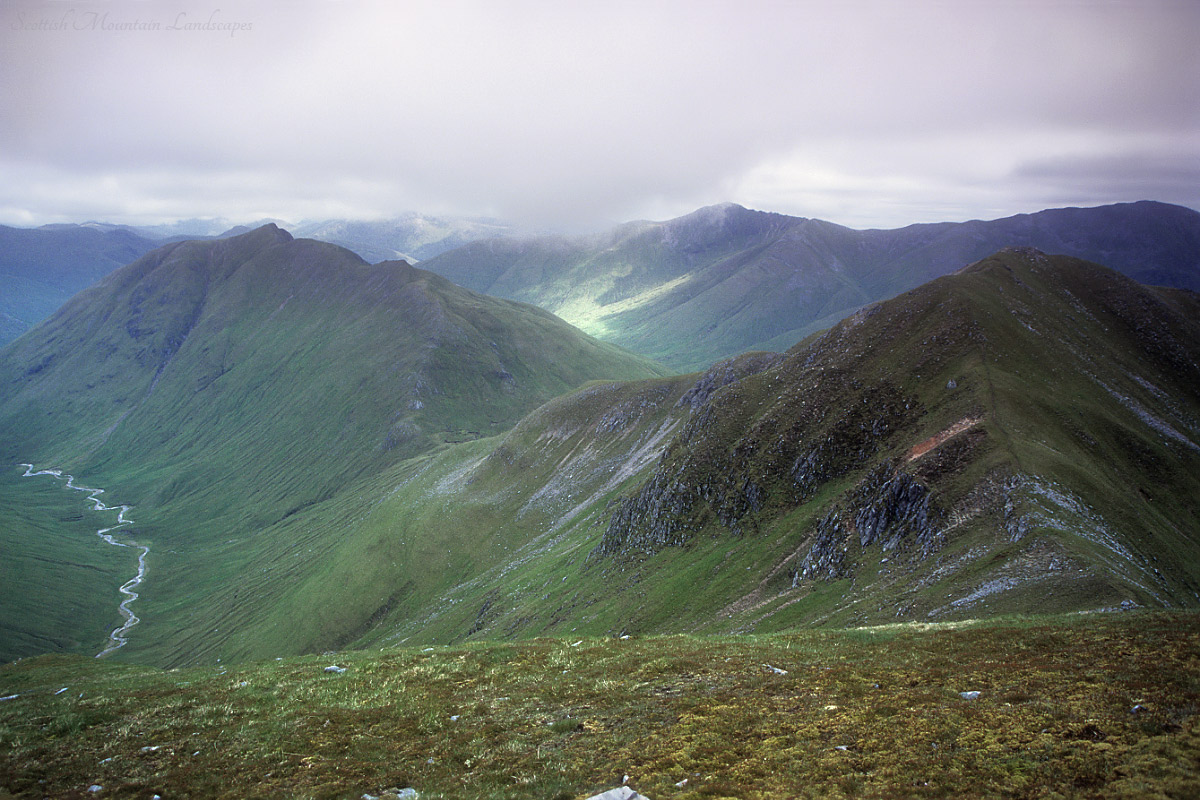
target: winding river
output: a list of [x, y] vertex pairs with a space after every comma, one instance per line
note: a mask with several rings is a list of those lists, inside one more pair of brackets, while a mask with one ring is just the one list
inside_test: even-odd
[[[104, 657], [124, 646], [128, 641], [126, 633], [141, 620], [131, 611], [130, 606], [139, 596], [135, 590], [145, 578], [148, 547], [134, 542], [120, 542], [110, 533], [134, 522], [126, 516], [132, 507], [125, 505], [107, 506], [98, 498], [105, 490], [76, 485], [74, 476], [67, 474], [65, 488], [85, 493], [92, 504], [94, 511], [118, 511], [116, 525], [99, 529], [96, 534], [110, 545], [140, 550], [136, 575], [118, 588], [124, 598], [117, 608], [124, 619], [123, 624], [110, 633], [108, 645], [95, 658]], [[33, 464], [20, 464], [26, 468], [23, 477], [47, 475], [60, 480], [64, 478], [63, 471], [55, 469], [35, 470]]]

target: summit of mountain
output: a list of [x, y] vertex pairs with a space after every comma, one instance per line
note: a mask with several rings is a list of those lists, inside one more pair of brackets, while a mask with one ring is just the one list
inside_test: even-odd
[[445, 217], [409, 212], [392, 218], [377, 220], [336, 219], [304, 222], [294, 227], [297, 235], [334, 243], [352, 250], [371, 262], [401, 259], [413, 262], [419, 262], [477, 239], [509, 235], [513, 232], [512, 227], [498, 220], [460, 217]]

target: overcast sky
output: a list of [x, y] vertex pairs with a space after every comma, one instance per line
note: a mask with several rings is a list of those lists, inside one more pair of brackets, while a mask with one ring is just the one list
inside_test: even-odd
[[1155, 199], [1200, 208], [1200, 6], [1196, 0], [816, 0], [809, 2], [621, 2], [390, 2], [310, 0], [276, 3], [223, 0], [3, 0], [0, 7], [0, 224], [96, 220], [146, 224], [191, 217], [222, 217], [231, 221], [389, 217], [407, 210], [450, 215], [491, 215], [542, 229], [587, 229], [632, 219], [665, 219], [721, 201], [865, 228], [929, 221], [992, 218], [1050, 207]]

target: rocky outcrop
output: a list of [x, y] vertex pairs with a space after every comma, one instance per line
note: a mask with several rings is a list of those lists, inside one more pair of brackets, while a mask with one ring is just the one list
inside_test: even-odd
[[827, 481], [845, 476], [855, 469], [862, 468], [877, 451], [881, 442], [901, 426], [916, 416], [914, 402], [905, 398], [888, 384], [865, 389], [860, 403], [855, 403], [849, 413], [838, 418], [795, 459], [791, 469], [791, 476], [799, 495], [797, 500], [802, 501], [812, 496], [817, 489]]
[[[653, 553], [665, 547], [684, 545], [698, 531], [715, 522], [736, 537], [758, 531], [760, 515], [770, 508], [784, 510], [809, 500], [823, 484], [865, 468], [891, 436], [920, 415], [919, 404], [888, 382], [865, 386], [842, 373], [828, 372], [814, 376], [802, 371], [792, 378], [781, 370], [725, 382], [733, 365], [727, 363], [709, 371], [680, 402], [685, 405], [703, 396], [708, 399], [696, 409], [666, 452], [651, 478], [632, 495], [619, 499], [602, 540], [592, 552], [592, 558], [639, 552]], [[914, 484], [904, 484], [889, 490], [902, 492], [897, 501], [915, 498]], [[748, 422], [736, 439], [728, 438], [738, 419]], [[753, 361], [768, 364], [774, 359], [754, 357]]]
[[690, 537], [689, 513], [695, 505], [696, 493], [676, 476], [671, 476], [660, 469], [643, 488], [631, 497], [621, 499], [611, 518], [610, 523], [600, 543], [591, 553], [591, 557], [611, 556], [632, 551], [654, 552], [665, 547], [683, 545]]
[[911, 542], [923, 551], [932, 550], [937, 536], [937, 529], [930, 520], [930, 506], [931, 494], [929, 489], [904, 472], [896, 472], [891, 462], [883, 462], [852, 490], [850, 504], [854, 511], [854, 527], [858, 533], [860, 546], [864, 548], [877, 544], [885, 551], [896, 550], [902, 543]]
[[817, 577], [836, 579], [848, 576], [847, 565], [847, 556], [849, 544], [854, 534], [846, 531], [839, 510], [835, 507], [818, 523], [814, 532], [812, 544], [808, 550], [799, 560], [796, 567], [790, 570], [793, 588], [802, 580]]
[[840, 499], [815, 527], [810, 545], [791, 570], [794, 587], [803, 579], [815, 578], [838, 579], [854, 574], [852, 553], [877, 545], [885, 552], [902, 551], [914, 557], [928, 557], [941, 546], [944, 538], [940, 511], [934, 506], [930, 489], [903, 471], [898, 471], [892, 461], [883, 461]]
[[763, 352], [761, 353], [750, 353], [722, 360], [711, 367], [700, 378], [678, 401], [678, 405], [695, 410], [703, 406], [717, 390], [741, 380], [751, 375], [757, 374], [776, 366], [784, 361], [784, 356], [776, 353]]

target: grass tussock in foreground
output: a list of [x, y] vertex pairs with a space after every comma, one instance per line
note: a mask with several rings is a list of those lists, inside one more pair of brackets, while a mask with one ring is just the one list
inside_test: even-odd
[[413, 787], [421, 798], [580, 798], [627, 782], [649, 798], [918, 797], [1200, 797], [1200, 615], [1132, 613], [930, 627], [903, 626], [752, 637], [547, 640], [352, 653], [168, 671], [52, 655], [0, 667], [0, 698], [0, 727], [0, 797], [222, 797], [357, 798], [393, 787]]

